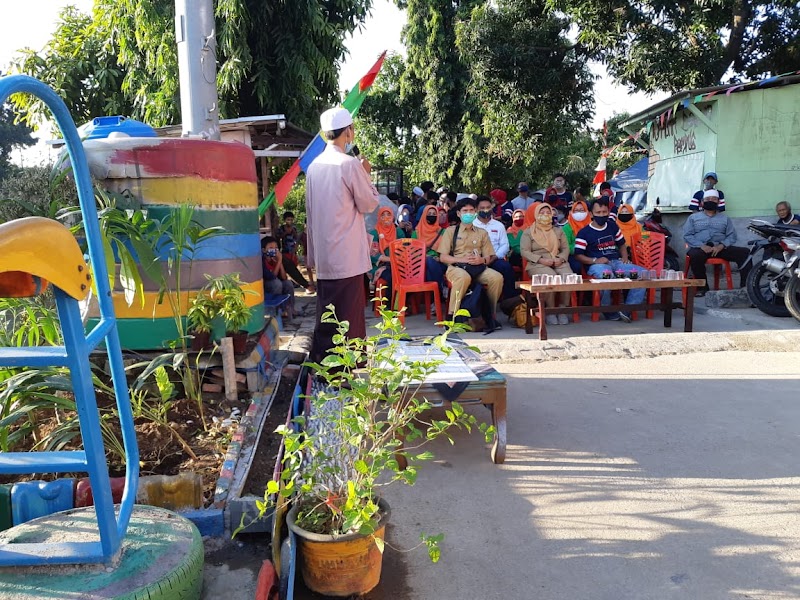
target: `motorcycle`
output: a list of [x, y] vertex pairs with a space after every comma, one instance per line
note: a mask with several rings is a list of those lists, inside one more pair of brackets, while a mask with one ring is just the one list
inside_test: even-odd
[[[792, 269], [797, 267], [800, 245], [800, 229], [782, 225], [777, 225], [759, 220], [753, 220], [747, 228], [762, 238], [747, 242], [751, 246], [750, 253], [744, 266], [752, 262], [753, 267], [748, 276], [746, 286], [749, 298], [753, 305], [766, 314], [778, 317], [789, 317], [792, 313], [787, 301], [788, 285], [792, 275]], [[763, 252], [761, 260], [756, 263], [755, 257], [759, 252]], [[800, 314], [800, 304], [797, 312]]]
[[682, 271], [681, 261], [675, 250], [671, 247], [670, 242], [672, 238], [672, 232], [662, 222], [662, 215], [658, 208], [655, 208], [651, 214], [644, 219], [642, 226], [645, 231], [653, 232], [663, 234], [666, 240], [665, 261], [664, 268], [676, 271]]
[[800, 321], [800, 237], [794, 236], [790, 239], [785, 238], [780, 241], [787, 254], [792, 253], [787, 260], [787, 269], [790, 274], [789, 280], [786, 284], [785, 293], [785, 304], [789, 312], [796, 320]]

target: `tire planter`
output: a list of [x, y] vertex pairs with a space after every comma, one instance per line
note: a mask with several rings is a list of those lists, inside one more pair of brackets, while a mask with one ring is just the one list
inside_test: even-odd
[[373, 534], [365, 535], [356, 533], [337, 536], [318, 534], [306, 531], [295, 524], [298, 509], [295, 505], [288, 513], [287, 522], [288, 528], [297, 536], [302, 576], [306, 586], [313, 591], [327, 596], [346, 597], [367, 593], [377, 586], [380, 580], [383, 555], [372, 536], [384, 539], [385, 527], [391, 512], [388, 503], [382, 499], [378, 499], [381, 517], [381, 525]]

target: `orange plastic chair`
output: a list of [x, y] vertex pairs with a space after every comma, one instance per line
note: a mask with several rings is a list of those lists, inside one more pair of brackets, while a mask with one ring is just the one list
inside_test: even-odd
[[[657, 276], [660, 277], [664, 267], [666, 252], [666, 239], [665, 235], [655, 232], [649, 232], [648, 236], [638, 238], [632, 249], [633, 263], [645, 269], [656, 271]], [[647, 289], [647, 302], [651, 304], [655, 302], [656, 289]], [[653, 311], [648, 310], [646, 313], [646, 318], [653, 319]]]
[[[523, 282], [531, 282], [531, 276], [527, 271], [527, 267], [528, 261], [523, 256], [522, 261]], [[570, 302], [573, 307], [578, 305], [577, 292], [572, 291], [570, 295]], [[576, 323], [580, 322], [580, 313], [576, 312], [573, 315], [573, 322]]]
[[[428, 301], [428, 293], [431, 293], [436, 311], [437, 320], [442, 322], [442, 305], [438, 282], [425, 282], [425, 272], [426, 244], [421, 240], [404, 238], [393, 241], [389, 247], [389, 251], [391, 263], [393, 292], [392, 305], [401, 308], [406, 307], [406, 294], [423, 293], [426, 319], [430, 320], [430, 311]], [[404, 325], [405, 311], [400, 314], [400, 320]]]
[[[727, 289], [731, 290], [733, 287], [732, 268], [730, 262], [724, 259], [712, 257], [707, 259], [706, 265], [712, 265], [714, 268], [714, 289], [720, 289], [720, 277], [722, 268], [726, 269], [725, 270]], [[690, 261], [687, 253], [685, 261], [685, 267], [684, 272], [686, 277], [688, 278], [690, 267]], [[694, 274], [695, 277], [703, 279], [706, 273], [701, 274]]]

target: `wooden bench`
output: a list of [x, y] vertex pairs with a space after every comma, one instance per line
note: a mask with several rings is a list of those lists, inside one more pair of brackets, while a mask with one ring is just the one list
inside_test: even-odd
[[[523, 291], [527, 306], [526, 333], [530, 335], [533, 331], [531, 315], [535, 309], [539, 322], [539, 340], [547, 340], [546, 316], [550, 314], [601, 313], [624, 311], [662, 310], [664, 314], [664, 328], [670, 328], [672, 324], [672, 309], [679, 308], [684, 310], [685, 322], [684, 332], [692, 332], [694, 296], [697, 289], [705, 286], [705, 281], [701, 279], [663, 280], [610, 280], [594, 282], [588, 281], [571, 284], [543, 285], [533, 285], [529, 282], [518, 282], [517, 287]], [[660, 289], [660, 302], [653, 304], [646, 303], [636, 304], [616, 304], [601, 306], [574, 306], [559, 308], [547, 308], [542, 301], [542, 294], [565, 292], [620, 290], [629, 290], [631, 289]], [[681, 303], [672, 301], [674, 289], [685, 290], [685, 306]]]
[[[449, 335], [448, 341], [478, 378], [478, 381], [469, 382], [465, 389], [453, 400], [462, 405], [481, 404], [489, 409], [495, 430], [494, 442], [490, 452], [492, 463], [501, 464], [505, 461], [506, 447], [506, 419], [507, 385], [505, 377], [482, 359], [479, 354], [469, 349], [465, 343], [456, 335]], [[415, 396], [425, 398], [433, 407], [446, 406], [451, 402], [442, 392], [442, 384], [423, 383], [416, 391]], [[405, 461], [403, 457], [398, 455], [398, 461], [404, 469]]]

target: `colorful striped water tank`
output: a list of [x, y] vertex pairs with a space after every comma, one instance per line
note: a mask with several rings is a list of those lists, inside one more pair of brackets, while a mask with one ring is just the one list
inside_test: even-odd
[[[115, 192], [128, 192], [140, 208], [146, 209], [148, 218], [163, 219], [177, 205], [189, 204], [195, 207], [194, 218], [204, 227], [221, 226], [227, 233], [200, 243], [192, 261], [184, 261], [181, 275], [184, 296], [180, 306], [186, 307], [190, 296], [207, 283], [206, 275], [216, 276], [238, 272], [246, 290], [254, 292], [245, 296], [247, 304], [252, 308], [252, 316], [246, 328], [252, 334], [264, 326], [263, 290], [260, 243], [258, 228], [258, 196], [254, 154], [250, 148], [240, 143], [187, 139], [111, 137], [106, 139], [86, 140], [84, 145], [92, 175], [104, 189]], [[113, 293], [119, 332], [123, 348], [135, 350], [159, 349], [178, 336], [169, 302], [158, 303], [158, 283], [143, 277], [145, 290], [144, 307], [138, 299], [129, 307], [118, 284]], [[97, 308], [89, 305], [89, 319], [91, 325], [98, 316]], [[168, 256], [160, 256], [165, 268]]]

